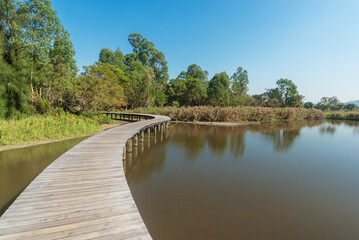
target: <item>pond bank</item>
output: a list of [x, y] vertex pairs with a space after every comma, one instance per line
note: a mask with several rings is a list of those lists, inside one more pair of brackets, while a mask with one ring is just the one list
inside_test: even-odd
[[[98, 133], [93, 133], [91, 134], [86, 134], [79, 136], [67, 137], [59, 139], [49, 140], [34, 142], [26, 144], [15, 145], [7, 146], [6, 147], [0, 146], [0, 152], [5, 151], [11, 150], [24, 148], [36, 146], [46, 144], [60, 142], [73, 139], [80, 138], [89, 137]], [[100, 125], [100, 132], [128, 123], [125, 121], [114, 120], [114, 123], [108, 124], [104, 124]]]

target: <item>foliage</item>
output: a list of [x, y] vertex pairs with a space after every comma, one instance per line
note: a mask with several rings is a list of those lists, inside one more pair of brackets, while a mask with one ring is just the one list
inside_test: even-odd
[[355, 104], [351, 103], [348, 103], [344, 105], [343, 108], [345, 110], [351, 111], [355, 109], [357, 106]]
[[199, 105], [204, 101], [204, 97], [200, 80], [197, 78], [189, 77], [186, 79], [181, 79], [179, 78], [175, 79], [171, 79], [170, 81], [166, 92], [169, 97], [169, 102], [171, 103], [176, 102], [180, 104], [180, 105], [191, 106]]
[[314, 106], [315, 105], [311, 102], [306, 102], [304, 105], [305, 108], [310, 109], [308, 108], [313, 108]]
[[315, 105], [315, 108], [322, 110], [340, 110], [344, 105], [345, 104], [341, 103], [337, 97], [333, 96], [334, 97], [322, 97], [320, 101]]
[[87, 67], [84, 67], [85, 71], [78, 79], [77, 85], [76, 87], [79, 94], [80, 100], [81, 105], [83, 110], [106, 110], [117, 109], [125, 106], [124, 86], [128, 85], [127, 84], [127, 80], [125, 76], [123, 71], [116, 66], [106, 63], [101, 63], [99, 62], [94, 65], [91, 65]]
[[[76, 74], [77, 70], [73, 57], [74, 53], [73, 46], [68, 34], [60, 22], [55, 12], [52, 8], [50, 0], [31, 0], [23, 1], [7, 0], [0, 2], [0, 27], [1, 31], [0, 40], [0, 62], [2, 73], [0, 76], [2, 107], [1, 111], [3, 116], [9, 117], [15, 114], [32, 112], [34, 109], [30, 104], [34, 105], [38, 110], [43, 108], [37, 104], [42, 104], [44, 98], [54, 107], [62, 106], [63, 102], [63, 95], [69, 84]], [[4, 67], [7, 68], [3, 73]]]
[[304, 97], [298, 93], [297, 87], [292, 80], [286, 79], [281, 78], [276, 82], [277, 86], [276, 88], [269, 89], [264, 93], [260, 95], [255, 96], [255, 97], [258, 102], [260, 106], [269, 107], [302, 107], [303, 104], [302, 101]]
[[69, 137], [77, 137], [96, 133], [101, 130], [97, 121], [81, 116], [77, 116], [66, 113], [56, 115], [39, 115], [25, 116], [19, 119], [0, 120], [0, 146], [5, 146], [17, 144], [23, 144], [42, 141], [63, 139]]
[[230, 82], [229, 77], [226, 72], [222, 72], [214, 75], [214, 77], [210, 80], [208, 90], [208, 101], [210, 105], [215, 106], [227, 106], [229, 103], [230, 92], [229, 88]]
[[99, 62], [104, 63], [108, 63], [116, 66], [123, 71], [126, 71], [127, 67], [126, 66], [126, 60], [120, 48], [117, 48], [115, 52], [107, 48], [102, 48], [104, 49], [101, 49], [99, 57]]
[[238, 67], [236, 72], [232, 75], [231, 79], [232, 83], [232, 91], [235, 96], [243, 96], [247, 93], [248, 89], [248, 85], [249, 83], [247, 70], [243, 70], [243, 68], [242, 67]]

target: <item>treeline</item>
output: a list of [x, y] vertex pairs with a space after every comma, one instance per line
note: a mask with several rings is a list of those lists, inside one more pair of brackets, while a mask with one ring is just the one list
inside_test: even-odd
[[309, 103], [303, 104], [303, 96], [298, 93], [297, 87], [291, 79], [279, 79], [276, 83], [276, 87], [266, 90], [263, 94], [249, 95], [248, 90], [249, 79], [247, 71], [240, 67], [230, 76], [225, 72], [217, 73], [211, 78], [207, 77], [209, 73], [196, 64], [191, 65], [174, 79], [169, 79], [168, 68], [164, 53], [158, 50], [153, 43], [140, 34], [134, 33], [130, 34], [128, 38], [129, 43], [132, 47], [132, 53], [124, 54], [118, 47], [115, 51], [105, 48], [100, 50], [98, 61], [92, 65], [84, 67], [84, 71], [78, 75], [78, 71], [74, 59], [74, 49], [68, 33], [62, 25], [51, 5], [51, 0], [2, 0], [0, 6], [0, 117], [9, 117], [24, 113], [45, 113], [61, 109], [77, 114], [89, 110], [100, 110], [133, 109], [141, 107], [186, 106], [198, 106], [202, 105], [217, 106], [233, 106], [290, 107], [299, 108], [304, 106], [310, 108]]
[[342, 103], [337, 97], [333, 96], [334, 97], [322, 97], [320, 101], [318, 103], [314, 104], [311, 102], [306, 102], [304, 105], [305, 108], [314, 108], [325, 111], [338, 111], [342, 110], [346, 111], [359, 110], [359, 106], [356, 105], [352, 103]]

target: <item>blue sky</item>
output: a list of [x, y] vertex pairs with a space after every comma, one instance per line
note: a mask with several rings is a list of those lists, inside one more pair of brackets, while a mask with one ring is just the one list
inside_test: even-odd
[[209, 72], [210, 79], [215, 73], [225, 71], [231, 76], [239, 65], [248, 70], [250, 94], [263, 93], [265, 89], [275, 87], [275, 82], [280, 78], [291, 78], [297, 86], [300, 93], [306, 97], [306, 101], [317, 101], [323, 96], [336, 96], [344, 102], [359, 99], [359, 0], [271, 0], [242, 1], [234, 0], [206, 0], [201, 1], [191, 0], [171, 1], [147, 0], [53, 0], [52, 4], [63, 24], [70, 34], [73, 41], [76, 53], [75, 58], [79, 67], [97, 62], [100, 49], [104, 47], [115, 49], [119, 46], [125, 54], [132, 50], [127, 40], [129, 33], [140, 33], [153, 42], [160, 51], [164, 52], [168, 63], [170, 77], [174, 78], [191, 64], [196, 63]]

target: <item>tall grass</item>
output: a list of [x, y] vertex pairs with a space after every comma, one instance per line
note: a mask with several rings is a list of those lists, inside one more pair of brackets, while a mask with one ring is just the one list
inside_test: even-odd
[[131, 112], [145, 113], [150, 114], [165, 115], [171, 117], [172, 120], [179, 121], [190, 121], [213, 122], [242, 122], [251, 121], [264, 122], [286, 120], [320, 119], [324, 117], [323, 113], [321, 111], [313, 109], [291, 108], [275, 108], [253, 107], [221, 107], [201, 106], [196, 107], [162, 107], [140, 108], [131, 110]]
[[353, 111], [349, 112], [345, 111], [338, 111], [336, 112], [326, 112], [325, 114], [325, 118], [328, 119], [348, 120], [359, 120], [359, 111]]
[[76, 137], [96, 133], [100, 131], [100, 125], [96, 120], [81, 116], [77, 116], [66, 113], [62, 113], [57, 116], [55, 115], [37, 115], [29, 116], [18, 119], [0, 120], [0, 146], [19, 145], [23, 144], [49, 140], [57, 140], [69, 137]]

